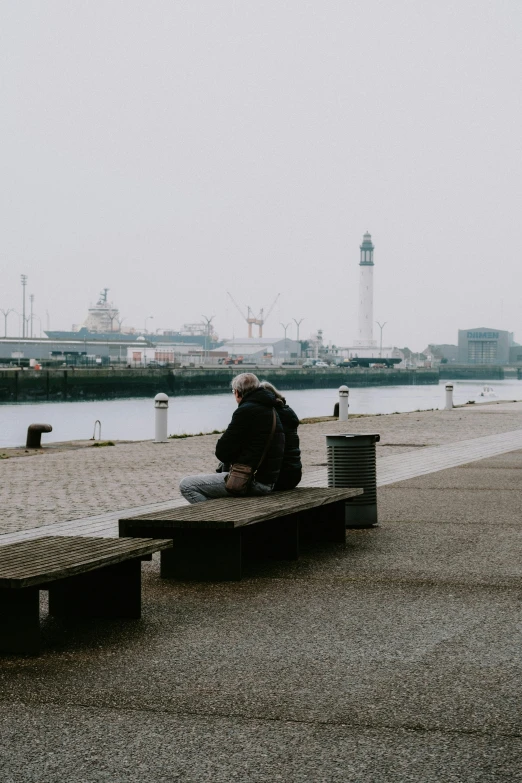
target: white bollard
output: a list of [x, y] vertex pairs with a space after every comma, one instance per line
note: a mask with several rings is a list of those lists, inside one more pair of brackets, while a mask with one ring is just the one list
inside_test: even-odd
[[155, 443], [163, 443], [168, 441], [168, 409], [169, 399], [167, 395], [163, 393], [158, 393], [155, 398]]
[[445, 410], [453, 410], [453, 384], [446, 384], [445, 389], [446, 393]]
[[348, 421], [349, 397], [349, 388], [344, 385], [339, 388], [339, 421]]

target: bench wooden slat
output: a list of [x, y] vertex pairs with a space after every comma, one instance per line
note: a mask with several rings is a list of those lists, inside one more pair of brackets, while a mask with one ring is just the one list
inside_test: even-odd
[[[59, 553], [79, 551], [77, 552], [94, 552], [102, 547], [107, 550], [109, 546], [114, 546], [116, 542], [104, 542], [98, 537], [84, 539], [85, 543], [82, 545], [80, 537], [61, 537], [49, 536], [29, 540], [39, 542], [32, 545], [38, 547], [39, 554], [42, 556], [47, 552], [52, 556]], [[26, 559], [31, 556], [31, 547], [28, 540], [23, 542], [15, 542], [2, 548], [2, 561], [14, 562], [20, 558]]]
[[65, 565], [81, 560], [95, 560], [108, 557], [124, 559], [128, 559], [129, 554], [133, 555], [137, 552], [141, 552], [142, 548], [115, 548], [105, 549], [101, 547], [90, 548], [83, 551], [76, 548], [70, 548], [64, 552], [47, 551], [42, 553], [40, 548], [31, 547], [31, 550], [21, 557], [17, 554], [16, 559], [12, 559], [0, 550], [0, 557], [2, 561], [0, 565], [0, 577], [17, 572], [34, 572], [50, 566], [58, 566]]
[[58, 568], [63, 565], [68, 566], [72, 559], [79, 562], [87, 562], [100, 556], [107, 557], [113, 554], [124, 556], [126, 550], [99, 546], [82, 550], [75, 547], [69, 547], [65, 545], [63, 551], [49, 548], [38, 548], [37, 561], [36, 563], [34, 549], [28, 552], [10, 553], [5, 559], [0, 547], [0, 559], [4, 561], [0, 563], [0, 580], [6, 571], [11, 578], [25, 575], [28, 571], [33, 572], [35, 567], [41, 570], [52, 568]]
[[268, 495], [242, 498], [221, 498], [183, 507], [175, 507], [142, 515], [120, 518], [120, 529], [130, 529], [129, 523], [134, 524], [140, 522], [150, 523], [159, 522], [165, 528], [233, 529], [280, 517], [352, 498], [363, 493], [361, 488], [300, 488], [285, 492], [276, 492]]
[[48, 537], [21, 542], [17, 542], [0, 548], [0, 574], [5, 566], [9, 568], [20, 562], [28, 562], [34, 564], [35, 554], [42, 560], [48, 557], [57, 559], [64, 558], [69, 559], [76, 556], [91, 556], [96, 557], [100, 552], [104, 554], [119, 553], [123, 555], [127, 548], [133, 549], [140, 546], [148, 544], [150, 540], [137, 541], [133, 542], [122, 542], [118, 539], [71, 537]]
[[[108, 555], [111, 551], [123, 553], [124, 549], [119, 543], [119, 539], [114, 539], [75, 537], [44, 537], [21, 542], [17, 542], [0, 548], [0, 575], [4, 564], [9, 564], [10, 569], [18, 564], [34, 563], [34, 547], [37, 547], [39, 562], [43, 562], [47, 559], [55, 560], [62, 559], [68, 559], [76, 553], [81, 556], [90, 555], [94, 556], [100, 552]], [[38, 542], [31, 546], [29, 541]]]
[[15, 543], [0, 547], [0, 588], [19, 588], [45, 584], [66, 577], [71, 576], [147, 555], [172, 547], [172, 540], [144, 538], [110, 539], [103, 538], [63, 537], [48, 537]]
[[[68, 569], [73, 561], [77, 567], [93, 562], [98, 562], [100, 558], [105, 559], [110, 556], [110, 553], [99, 552], [86, 554], [77, 553], [72, 557], [48, 558], [44, 560], [38, 560], [36, 564], [26, 563], [15, 565], [9, 569], [7, 578], [14, 579], [24, 579], [28, 576], [31, 576], [50, 571], [58, 571], [62, 568]], [[124, 556], [124, 553], [118, 553], [117, 558], [114, 563], [129, 558]], [[134, 550], [129, 551], [130, 556], [134, 556]], [[0, 581], [4, 575], [0, 574]]]

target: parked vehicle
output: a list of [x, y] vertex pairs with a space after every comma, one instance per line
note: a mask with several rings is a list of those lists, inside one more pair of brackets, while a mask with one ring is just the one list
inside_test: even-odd
[[231, 356], [227, 357], [218, 359], [218, 364], [222, 364], [227, 366], [234, 365], [242, 365], [244, 360], [242, 356], [234, 357]]
[[331, 366], [327, 363], [323, 361], [319, 361], [315, 359], [308, 359], [303, 362], [302, 366], [303, 368], [320, 367], [328, 367]]

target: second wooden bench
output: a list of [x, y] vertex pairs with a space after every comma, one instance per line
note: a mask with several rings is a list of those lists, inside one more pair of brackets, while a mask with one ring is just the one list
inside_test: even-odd
[[40, 611], [39, 590], [49, 590], [49, 614], [65, 618], [139, 618], [141, 614], [141, 561], [156, 551], [172, 547], [172, 540], [91, 538], [74, 536], [68, 537], [50, 536], [25, 540], [0, 547], [0, 652], [36, 654], [40, 651]]

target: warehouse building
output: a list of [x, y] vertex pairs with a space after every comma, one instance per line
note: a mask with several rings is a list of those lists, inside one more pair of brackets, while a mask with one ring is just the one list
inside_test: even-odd
[[498, 365], [505, 365], [510, 363], [510, 349], [514, 344], [513, 333], [504, 330], [482, 327], [458, 331], [458, 361], [462, 364], [474, 364], [483, 365], [487, 364]]
[[[217, 350], [222, 351], [227, 351], [230, 357], [241, 357], [244, 361], [264, 364], [280, 364], [284, 362], [295, 362], [301, 355], [301, 349], [300, 342], [287, 338], [240, 338], [225, 341], [223, 345]], [[211, 357], [214, 351], [210, 351], [209, 354]]]

